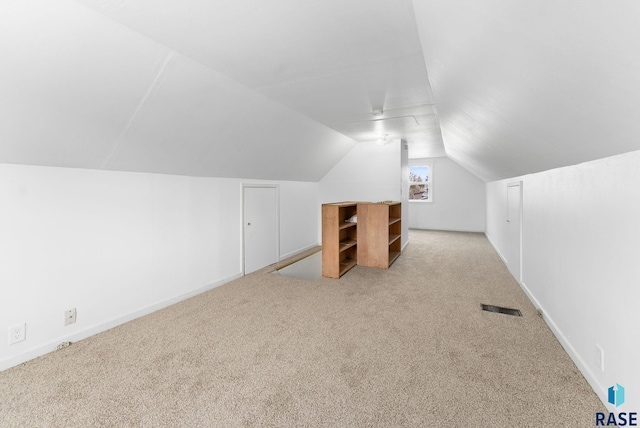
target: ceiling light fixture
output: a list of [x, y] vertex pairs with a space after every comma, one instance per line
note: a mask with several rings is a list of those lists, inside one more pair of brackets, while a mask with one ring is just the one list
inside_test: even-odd
[[383, 113], [383, 108], [374, 108], [372, 111], [373, 116], [381, 116]]
[[382, 137], [377, 139], [376, 144], [380, 145], [381, 146], [388, 144], [391, 141], [387, 139], [388, 135], [389, 134], [384, 134]]

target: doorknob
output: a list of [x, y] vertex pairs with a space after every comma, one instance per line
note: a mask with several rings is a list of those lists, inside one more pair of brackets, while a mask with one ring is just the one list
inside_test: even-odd
[[251, 226], [251, 223], [247, 223], [247, 226]]

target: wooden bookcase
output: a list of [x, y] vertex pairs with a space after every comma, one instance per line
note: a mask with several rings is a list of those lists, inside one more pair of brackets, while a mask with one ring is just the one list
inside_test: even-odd
[[387, 268], [398, 258], [401, 252], [401, 202], [383, 202], [381, 203], [361, 203], [357, 204], [358, 222], [358, 229], [357, 264], [370, 267]]
[[357, 223], [351, 223], [346, 221], [357, 214], [357, 203], [353, 202], [341, 202], [341, 203], [322, 204], [322, 276], [333, 278], [338, 278], [357, 264], [357, 252], [358, 228]]

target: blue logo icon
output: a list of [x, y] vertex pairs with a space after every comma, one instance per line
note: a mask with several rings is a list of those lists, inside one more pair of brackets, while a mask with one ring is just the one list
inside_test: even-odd
[[608, 402], [616, 406], [617, 407], [623, 404], [625, 400], [625, 391], [624, 387], [616, 383], [616, 386], [611, 386], [608, 390]]

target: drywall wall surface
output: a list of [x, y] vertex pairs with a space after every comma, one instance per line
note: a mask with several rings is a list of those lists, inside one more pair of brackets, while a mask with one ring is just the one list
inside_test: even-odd
[[410, 159], [409, 164], [414, 165], [428, 164], [432, 166], [432, 202], [417, 201], [409, 202], [409, 227], [419, 229], [427, 229], [482, 232], [485, 230], [486, 203], [485, 190], [485, 183], [454, 162], [444, 156], [439, 158], [415, 159]]
[[506, 225], [507, 213], [507, 180], [486, 183], [485, 187], [486, 207], [486, 216], [485, 233], [504, 262], [508, 265], [508, 262], [502, 253], [507, 251], [507, 234], [508, 230]]
[[401, 242], [403, 250], [407, 243], [408, 245], [409, 235], [409, 205], [408, 201], [409, 177], [409, 151], [407, 142], [403, 140], [401, 143], [401, 192], [402, 212], [401, 216], [404, 221], [402, 223], [402, 233]]
[[319, 183], [293, 182], [284, 181], [279, 183], [280, 191], [280, 258], [284, 259], [303, 249], [307, 249], [318, 245], [318, 237], [316, 232], [319, 224], [319, 212], [318, 207]]
[[320, 181], [320, 198], [322, 203], [342, 201], [367, 201], [400, 200], [401, 176], [401, 144], [399, 140], [382, 146], [372, 143], [359, 143], [332, 168]]
[[238, 179], [218, 178], [190, 178], [192, 196], [190, 201], [189, 224], [190, 243], [189, 248], [189, 282], [194, 287], [201, 287], [206, 284], [216, 283], [221, 278], [233, 278], [240, 275], [242, 271], [242, 202], [241, 183]]
[[[188, 177], [153, 174], [0, 164], [0, 283], [0, 333], [14, 325], [26, 322], [27, 340], [9, 346], [5, 335], [0, 342], [0, 370], [54, 350], [61, 342], [78, 340], [242, 276], [242, 184], [250, 180]], [[288, 212], [281, 217], [281, 251], [292, 253], [317, 244], [317, 183], [275, 182], [279, 186], [280, 198], [287, 211], [295, 202], [298, 214], [311, 216], [303, 219]], [[64, 310], [77, 308], [77, 323], [64, 327]]]
[[[381, 146], [374, 143], [359, 143], [338, 163], [322, 179], [319, 183], [319, 199], [321, 204], [326, 203], [344, 201], [364, 201], [375, 202], [388, 200], [401, 201], [402, 172], [401, 161], [401, 140], [395, 140], [389, 144]], [[319, 225], [318, 238], [321, 242], [321, 225]], [[402, 236], [403, 242], [407, 242], [408, 237]]]
[[[640, 151], [625, 154], [518, 178], [523, 185], [522, 242], [522, 286], [536, 306], [540, 307], [548, 324], [602, 400], [607, 402], [607, 389], [617, 383], [627, 388], [626, 403], [614, 410], [621, 412], [640, 411], [640, 369], [640, 336], [636, 333], [640, 322], [638, 306], [640, 299], [640, 196]], [[506, 187], [510, 180], [487, 183], [487, 235], [498, 251], [506, 252]], [[603, 371], [600, 366], [597, 345], [604, 351]]]

